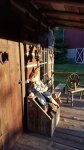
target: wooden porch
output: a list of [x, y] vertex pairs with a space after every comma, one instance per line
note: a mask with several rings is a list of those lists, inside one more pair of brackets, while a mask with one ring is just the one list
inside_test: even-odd
[[53, 136], [51, 137], [47, 137], [30, 133], [26, 134], [24, 133], [21, 137], [15, 144], [12, 148], [11, 150], [46, 150], [56, 150], [84, 150], [84, 94], [81, 100], [79, 99], [79, 95], [78, 93], [74, 95], [74, 100], [73, 105], [74, 103], [73, 107], [71, 107], [71, 103], [70, 101], [67, 105], [67, 94], [62, 94], [61, 97], [63, 104], [62, 102], [61, 111], [61, 116], [60, 121], [57, 128], [56, 129]]

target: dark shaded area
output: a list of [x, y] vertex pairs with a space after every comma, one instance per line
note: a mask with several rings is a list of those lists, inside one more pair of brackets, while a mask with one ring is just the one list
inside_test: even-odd
[[33, 55], [32, 54], [34, 46], [30, 46], [29, 48], [30, 48], [28, 57], [26, 56], [27, 57], [26, 60], [27, 61], [33, 62]]
[[5, 53], [0, 52], [0, 61], [2, 65], [5, 61], [8, 61], [8, 53], [4, 52]]
[[28, 132], [27, 123], [27, 96], [25, 96], [24, 101], [24, 109], [23, 122], [23, 132], [26, 132], [24, 133]]

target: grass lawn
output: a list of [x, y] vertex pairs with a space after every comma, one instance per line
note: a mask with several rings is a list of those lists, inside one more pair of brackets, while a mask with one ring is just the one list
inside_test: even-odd
[[[76, 73], [74, 72], [78, 73], [76, 72], [80, 73], [84, 73], [84, 65], [82, 64], [55, 64], [54, 67], [54, 72], [67, 72]], [[66, 80], [67, 76], [63, 75], [54, 75], [54, 83], [55, 87], [58, 83], [66, 83]], [[79, 79], [80, 77], [81, 84], [83, 84], [84, 86], [84, 76], [80, 76]]]

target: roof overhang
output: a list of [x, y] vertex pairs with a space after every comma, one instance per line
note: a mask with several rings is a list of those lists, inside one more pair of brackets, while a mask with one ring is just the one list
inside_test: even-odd
[[78, 29], [84, 29], [84, 1], [82, 0], [81, 1], [77, 0], [73, 1], [69, 0], [30, 0], [31, 3], [38, 9], [39, 13], [45, 16], [47, 20], [49, 26], [54, 27], [56, 26], [61, 27], [66, 27]]

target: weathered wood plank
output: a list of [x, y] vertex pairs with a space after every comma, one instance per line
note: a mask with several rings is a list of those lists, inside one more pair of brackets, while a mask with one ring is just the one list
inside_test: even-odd
[[32, 15], [30, 16], [33, 16], [34, 20], [37, 20], [37, 22], [39, 18], [39, 22], [40, 21], [46, 26], [48, 23], [47, 19], [45, 18], [47, 17], [45, 17], [40, 13], [36, 7], [34, 7], [34, 5], [28, 1], [27, 3], [27, 0], [24, 4], [24, 0], [19, 1], [21, 0], [14, 0], [16, 1], [13, 1], [12, 0], [11, 5], [15, 5], [16, 6], [21, 8], [19, 9], [24, 9], [26, 13], [27, 12], [28, 12]]
[[71, 147], [79, 149], [84, 150], [84, 138], [79, 137], [72, 135], [71, 135], [64, 133], [59, 132], [55, 132], [54, 137], [53, 135], [53, 140], [59, 143], [64, 145], [64, 144]]
[[[84, 115], [84, 111], [81, 106], [80, 110], [78, 106], [76, 108], [76, 106], [72, 108], [70, 107], [65, 107], [61, 106], [61, 118], [57, 128], [55, 130], [53, 137], [46, 137], [34, 134], [23, 134], [23, 136], [19, 139], [17, 144], [21, 144], [20, 145], [18, 148], [21, 149], [21, 145], [22, 147], [24, 145], [28, 150], [28, 148], [37, 149], [35, 148], [39, 149], [39, 148], [43, 150], [47, 149], [52, 150], [52, 149], [63, 150], [63, 149], [66, 150], [83, 150], [84, 148], [84, 121], [83, 117]], [[31, 143], [33, 143], [33, 147], [31, 147]], [[78, 117], [79, 117], [79, 119], [75, 118]], [[12, 149], [12, 150], [16, 150], [17, 149]], [[79, 103], [81, 103], [80, 100]], [[15, 147], [17, 148], [17, 146]], [[62, 100], [62, 97], [61, 98]]]
[[53, 135], [54, 129], [54, 124], [53, 119], [49, 118], [51, 117], [49, 116], [48, 115], [41, 107], [34, 99], [30, 98], [30, 100], [28, 97], [27, 107], [28, 105], [27, 109], [28, 119], [27, 118], [28, 122], [27, 120], [28, 130], [35, 133], [39, 133], [44, 135], [49, 136]]
[[[80, 30], [80, 26], [71, 24], [66, 24], [68, 25], [64, 24], [66, 23], [60, 24], [56, 22], [53, 22], [53, 25], [50, 26], [53, 28], [56, 26], [60, 27], [61, 28], [70, 28]], [[84, 27], [82, 26], [81, 25], [81, 30], [84, 30]]]
[[17, 145], [13, 145], [15, 146], [10, 149], [13, 150], [40, 150], [40, 149], [36, 147], [36, 148], [31, 145], [32, 146], [27, 146], [23, 144], [24, 145], [17, 143], [15, 144]]
[[57, 132], [66, 133], [68, 137], [68, 135], [73, 135], [79, 137], [84, 138], [84, 132], [77, 130], [79, 131], [75, 130], [72, 130], [65, 127], [66, 128], [58, 127], [55, 129], [55, 132], [59, 133]]
[[75, 121], [80, 121], [84, 122], [84, 116], [76, 115], [77, 114], [74, 115], [73, 113], [69, 114], [67, 112], [63, 115], [64, 112], [61, 112], [61, 118], [72, 119]]
[[18, 82], [20, 78], [20, 69], [19, 52], [19, 46], [18, 42], [15, 42], [7, 40], [0, 39], [0, 50], [3, 54], [4, 58], [3, 64], [0, 63], [0, 93], [1, 91], [0, 100], [0, 139], [1, 145], [0, 145], [4, 150], [9, 149], [10, 149], [11, 145], [13, 145], [15, 141], [21, 132], [22, 124], [22, 116], [21, 97], [21, 88]]
[[67, 128], [73, 130], [78, 130], [76, 131], [80, 130], [78, 131], [84, 131], [84, 122], [82, 122], [77, 120], [76, 122], [76, 120], [68, 119], [69, 118], [65, 119], [67, 118], [62, 118], [62, 120], [61, 118], [58, 126], [63, 128]]
[[[53, 72], [53, 74], [62, 75], [68, 76], [74, 72]], [[80, 76], [84, 76], [84, 73], [80, 73], [76, 72], [76, 74], [78, 74]]]
[[53, 1], [46, 0], [40, 1], [42, 0], [31, 0], [34, 2], [47, 3], [45, 2], [51, 3], [58, 4], [62, 3], [60, 4], [64, 5], [68, 6], [66, 5], [70, 6], [83, 7], [84, 7], [84, 2], [83, 1], [79, 3], [79, 1], [73, 1], [67, 0], [69, 1], [63, 0], [51, 0]]
[[79, 26], [79, 25], [82, 26], [84, 25], [84, 22], [74, 21], [73, 23], [73, 20], [63, 19], [59, 19], [55, 16], [56, 17], [52, 19], [48, 19], [51, 20], [55, 23], [62, 24], [66, 23], [64, 24], [68, 23], [66, 24], [71, 24]]
[[[62, 149], [67, 150], [77, 150], [77, 149], [70, 146], [70, 147], [63, 144], [60, 144], [56, 142], [51, 140], [52, 139], [47, 138], [49, 139], [45, 139], [45, 136], [44, 138], [40, 138], [35, 136], [35, 137], [30, 135], [26, 135], [26, 138], [25, 136], [19, 139], [18, 143], [16, 144], [20, 144], [19, 148], [24, 145], [26, 146], [26, 148], [30, 148], [28, 147], [32, 148], [32, 150], [35, 148], [37, 148], [37, 150], [39, 149], [42, 150], [47, 150], [45, 149], [54, 150], [64, 150]], [[17, 149], [13, 149], [11, 150], [15, 150]], [[26, 150], [28, 149], [24, 149]]]
[[[84, 110], [76, 110], [72, 108], [68, 108], [64, 109], [66, 108], [64, 107], [65, 108], [61, 107], [61, 116], [66, 117], [73, 118], [71, 119], [76, 119], [77, 121], [77, 119], [73, 117], [78, 117], [80, 121], [82, 119], [83, 122], [84, 120]], [[68, 110], [68, 114], [67, 112]]]

